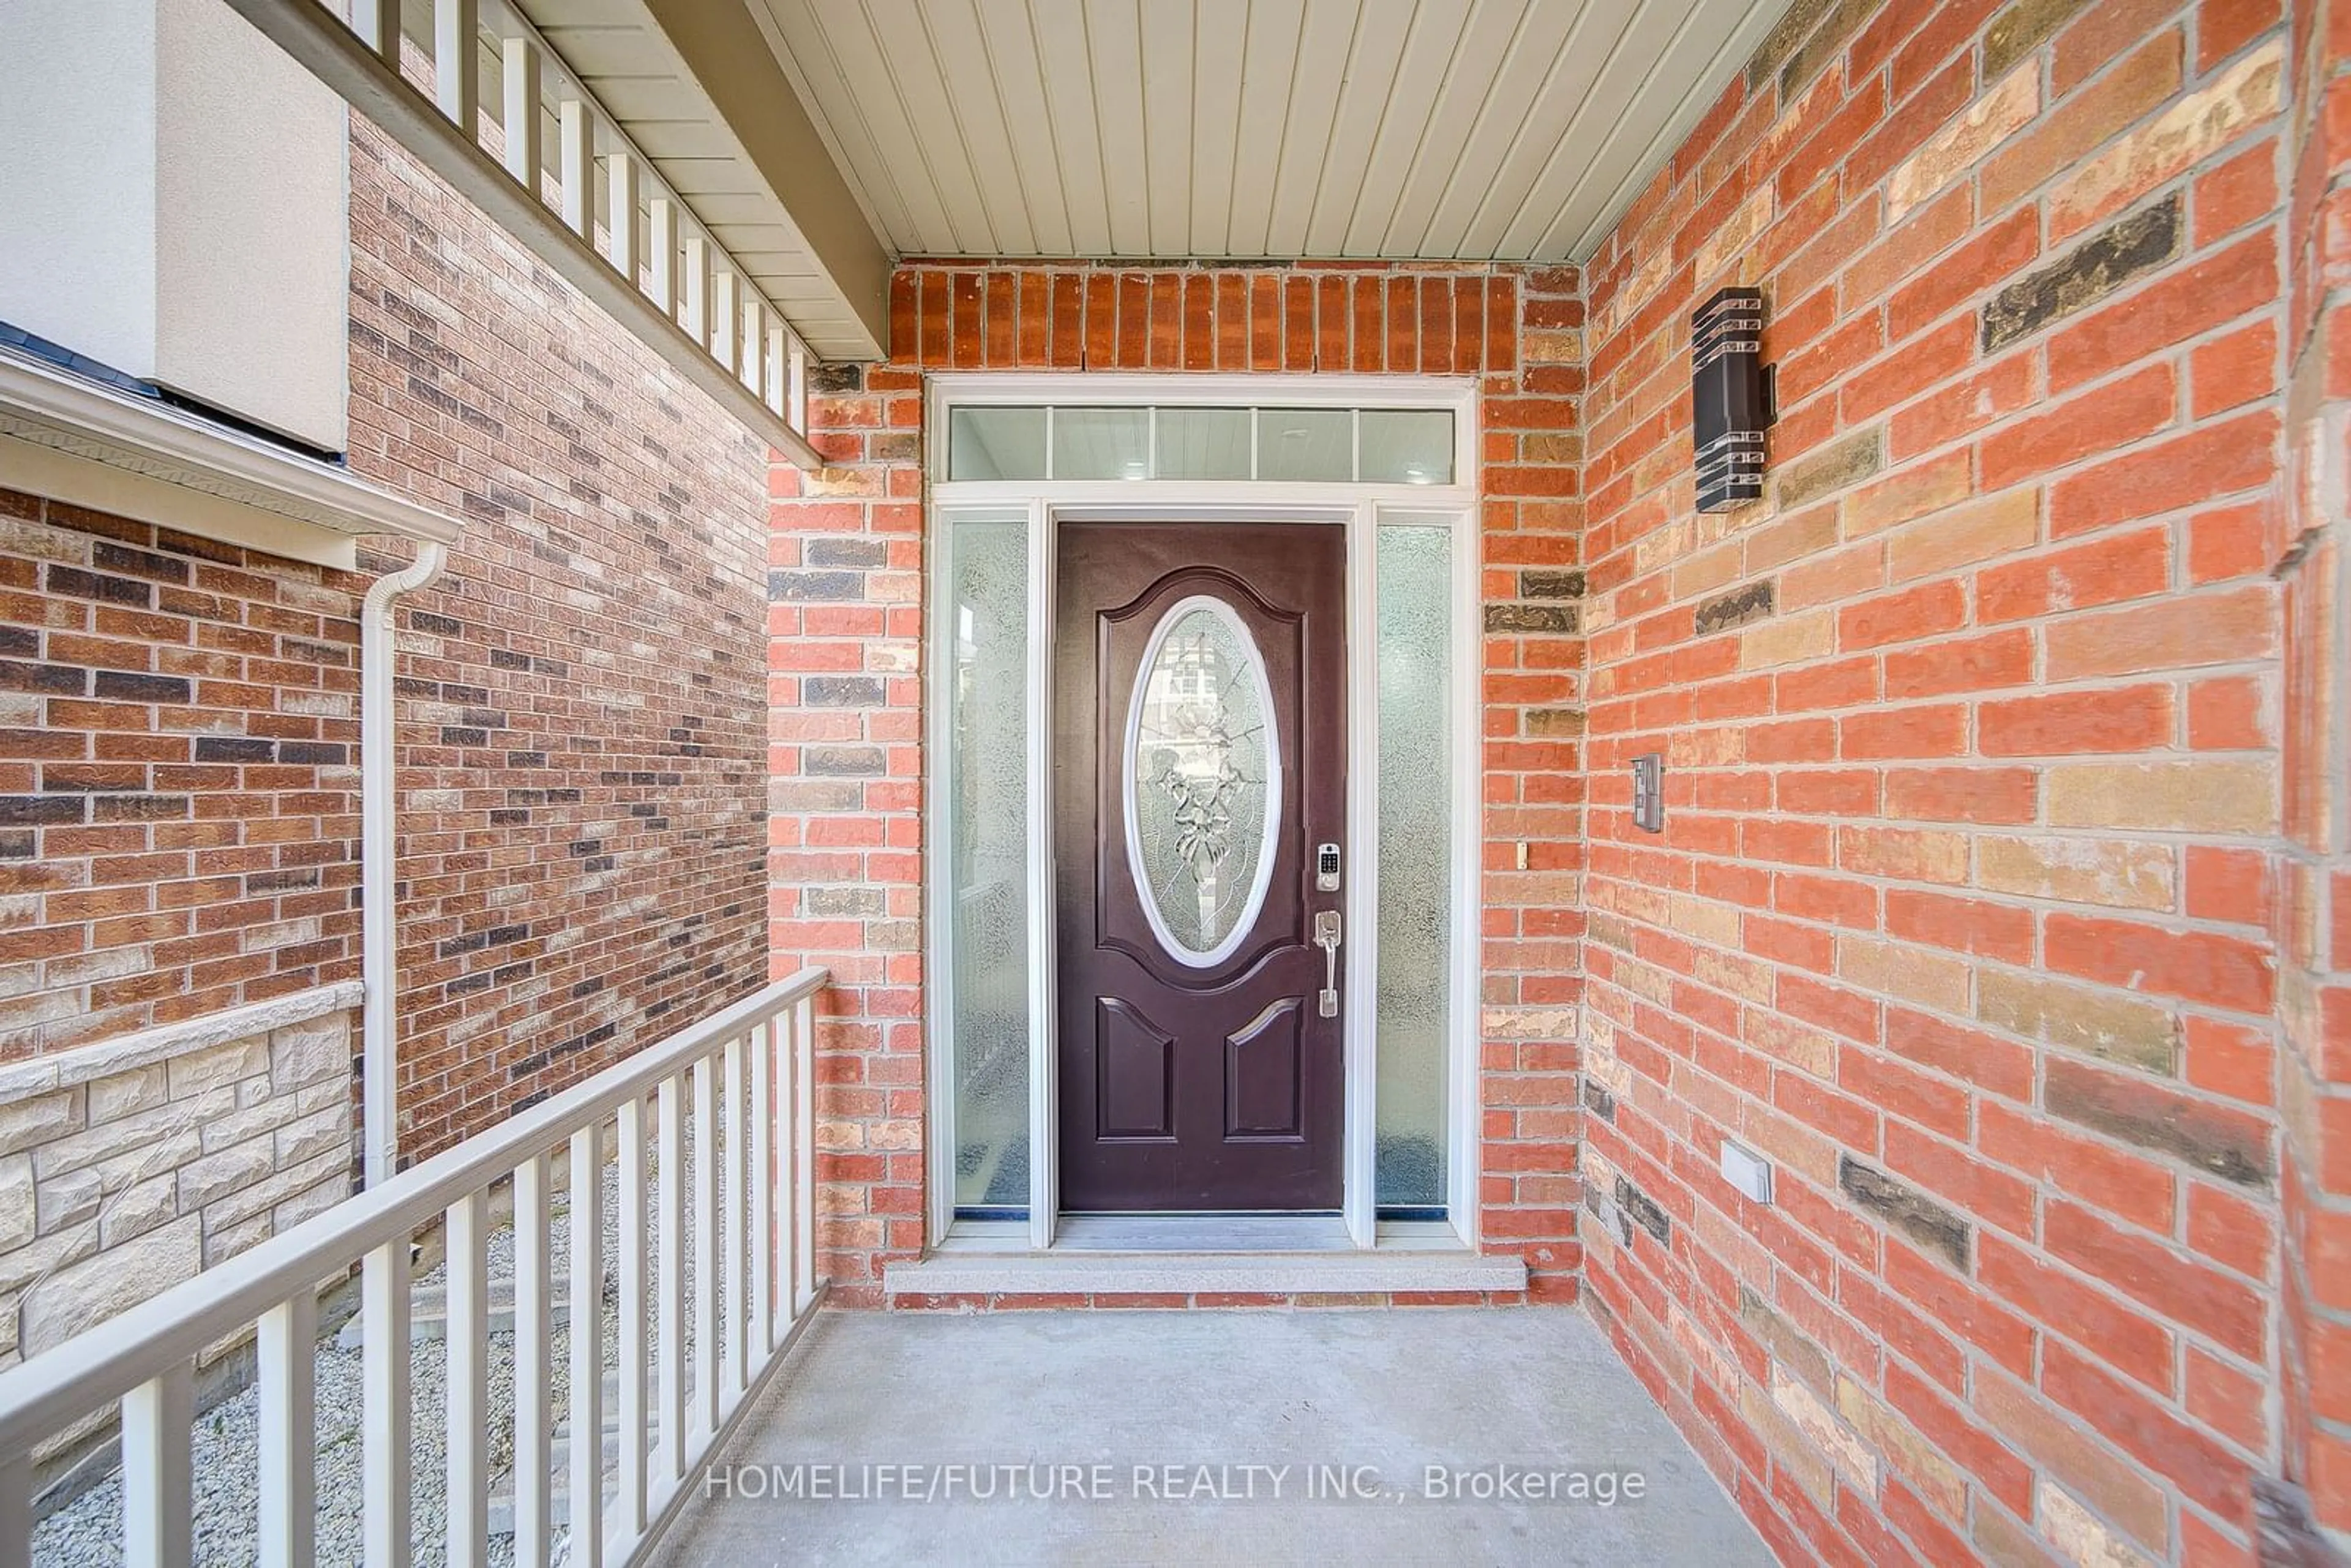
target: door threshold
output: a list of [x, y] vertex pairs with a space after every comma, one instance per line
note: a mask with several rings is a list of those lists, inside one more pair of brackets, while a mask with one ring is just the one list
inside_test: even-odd
[[1333, 1213], [1293, 1214], [1064, 1214], [1055, 1226], [1056, 1250], [1131, 1252], [1234, 1252], [1354, 1250], [1343, 1217]]
[[[1242, 1255], [1264, 1252], [1358, 1252], [1341, 1217], [1332, 1214], [1085, 1214], [1062, 1216], [1056, 1224], [1053, 1253], [1092, 1252], [1200, 1255]], [[933, 1245], [933, 1254], [1007, 1255], [1032, 1252], [1027, 1220], [958, 1219], [946, 1239]], [[1445, 1220], [1384, 1219], [1376, 1224], [1376, 1249], [1468, 1253], [1456, 1230]]]
[[1479, 1256], [1458, 1246], [1446, 1249], [1410, 1247], [1317, 1251], [1200, 1252], [1071, 1250], [1028, 1251], [941, 1250], [916, 1261], [886, 1264], [883, 1281], [885, 1296], [940, 1298], [1051, 1297], [1352, 1296], [1424, 1292], [1506, 1294], [1526, 1290], [1525, 1260], [1514, 1255]]

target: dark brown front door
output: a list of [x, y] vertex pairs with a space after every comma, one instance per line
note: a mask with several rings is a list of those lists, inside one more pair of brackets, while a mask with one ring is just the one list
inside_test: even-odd
[[1316, 891], [1316, 850], [1344, 838], [1344, 537], [1336, 525], [1071, 525], [1060, 530], [1055, 758], [1060, 1015], [1061, 1203], [1066, 1211], [1332, 1209], [1341, 1202], [1343, 1069], [1341, 1019], [1322, 1006], [1327, 956], [1315, 943], [1316, 915], [1340, 909], [1341, 894]]

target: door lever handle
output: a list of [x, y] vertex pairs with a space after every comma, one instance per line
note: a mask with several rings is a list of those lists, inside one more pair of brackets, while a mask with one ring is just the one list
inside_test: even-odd
[[1338, 992], [1336, 985], [1337, 955], [1342, 937], [1342, 917], [1339, 911], [1319, 911], [1314, 917], [1313, 941], [1324, 949], [1326, 963], [1325, 985], [1319, 996], [1319, 1013], [1322, 1018], [1335, 1018], [1338, 1014]]

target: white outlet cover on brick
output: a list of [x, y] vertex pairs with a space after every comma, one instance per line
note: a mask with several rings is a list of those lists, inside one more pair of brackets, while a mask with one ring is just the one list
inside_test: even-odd
[[1719, 1166], [1723, 1177], [1740, 1193], [1758, 1203], [1770, 1204], [1772, 1200], [1772, 1168], [1769, 1161], [1756, 1153], [1727, 1140], [1720, 1146]]

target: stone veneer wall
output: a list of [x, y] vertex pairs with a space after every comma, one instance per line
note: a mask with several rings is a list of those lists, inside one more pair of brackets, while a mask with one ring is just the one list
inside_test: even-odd
[[360, 987], [344, 982], [0, 1068], [0, 1366], [37, 1353], [333, 1205], [349, 1192], [353, 1104], [350, 1085]]

